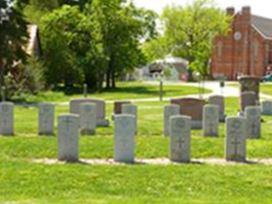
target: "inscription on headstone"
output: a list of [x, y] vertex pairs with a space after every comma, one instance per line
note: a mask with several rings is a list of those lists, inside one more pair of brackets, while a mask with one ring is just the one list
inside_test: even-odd
[[246, 141], [247, 129], [246, 131], [247, 126], [246, 119], [242, 117], [228, 117], [230, 118], [227, 118], [226, 143], [226, 160], [233, 161], [243, 162], [246, 161]]
[[137, 133], [138, 126], [137, 122], [138, 118], [137, 113], [137, 106], [133, 104], [123, 104], [122, 107], [122, 114], [126, 114], [135, 116], [135, 124], [136, 132], [134, 133]]
[[39, 135], [53, 135], [54, 133], [54, 109], [55, 109], [53, 104], [47, 103], [42, 103], [40, 104], [39, 105]]
[[203, 117], [203, 135], [206, 136], [212, 136], [217, 137], [218, 135], [219, 117], [219, 109], [217, 105], [206, 105], [204, 106]]
[[262, 110], [262, 114], [265, 115], [272, 115], [272, 101], [263, 101], [261, 104]]
[[190, 162], [190, 140], [191, 122], [191, 118], [187, 116], [171, 116], [170, 119], [170, 160], [176, 162], [182, 162], [187, 163], [185, 162]]
[[96, 124], [96, 104], [92, 103], [84, 103], [80, 105], [80, 126], [81, 134], [88, 135], [90, 135], [95, 134]]
[[121, 114], [115, 116], [115, 121], [114, 119], [115, 124], [114, 145], [114, 159], [116, 162], [133, 163], [134, 161], [134, 153], [135, 145], [134, 140], [136, 128], [135, 127], [135, 116], [131, 115]]
[[79, 125], [79, 119], [78, 115], [69, 114], [67, 115], [63, 115], [58, 117], [58, 159], [62, 161], [73, 162], [74, 162], [78, 161], [79, 155], [78, 139]]
[[219, 108], [219, 121], [221, 122], [225, 122], [226, 115], [225, 114], [225, 104], [224, 97], [219, 95], [217, 95], [209, 97], [209, 103], [213, 105], [217, 105]]
[[247, 106], [245, 110], [245, 116], [247, 120], [247, 124], [248, 138], [256, 139], [261, 137], [261, 110], [259, 106]]
[[14, 134], [14, 104], [10, 102], [1, 102], [0, 105], [0, 135], [4, 135], [9, 136]]
[[180, 115], [180, 106], [175, 104], [171, 104], [173, 105], [166, 105], [164, 108], [164, 136], [166, 136], [166, 137], [170, 135], [170, 118], [171, 116]]

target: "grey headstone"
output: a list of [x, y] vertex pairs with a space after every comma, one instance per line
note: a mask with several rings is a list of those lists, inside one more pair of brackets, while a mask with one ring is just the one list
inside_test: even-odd
[[228, 117], [226, 121], [227, 128], [226, 131], [226, 160], [231, 161], [235, 161], [242, 162], [246, 161], [246, 138], [247, 132], [246, 127], [247, 129], [247, 123], [245, 118], [241, 117]]
[[247, 133], [248, 138], [256, 139], [261, 137], [261, 108], [258, 106], [247, 106], [245, 110], [245, 116], [247, 120], [247, 127], [248, 135]]
[[217, 105], [211, 105], [209, 104], [204, 106], [203, 115], [203, 135], [206, 136], [212, 136], [216, 137], [218, 136], [219, 118], [219, 109]]
[[66, 115], [62, 115], [58, 117], [58, 159], [62, 161], [73, 162], [74, 162], [78, 161], [79, 157], [78, 137], [79, 133], [79, 116], [77, 115], [72, 114], [68, 114]]
[[182, 162], [187, 163], [185, 162], [190, 162], [190, 144], [191, 118], [187, 116], [183, 116], [181, 115], [179, 116], [171, 116], [170, 119], [170, 160], [176, 162]]
[[88, 135], [90, 135], [95, 134], [96, 124], [96, 104], [92, 103], [84, 103], [80, 105], [80, 116], [79, 114], [80, 121], [80, 128], [81, 134]]
[[133, 163], [134, 161], [134, 154], [135, 144], [134, 140], [136, 128], [135, 125], [135, 116], [131, 115], [121, 114], [115, 116], [115, 120], [114, 121], [115, 125], [114, 144], [114, 159], [116, 162]]
[[4, 135], [9, 136], [14, 134], [14, 104], [10, 102], [1, 102], [0, 105], [0, 135]]
[[40, 103], [38, 107], [39, 107], [39, 132], [38, 130], [39, 135], [53, 135], [54, 133], [54, 114], [55, 108], [53, 104], [47, 103]]
[[219, 121], [221, 122], [225, 122], [226, 115], [225, 114], [225, 104], [224, 97], [219, 95], [216, 95], [209, 97], [209, 103], [213, 105], [217, 105], [219, 108]]
[[74, 99], [70, 101], [70, 113], [75, 114], [79, 114], [80, 106], [80, 104], [85, 103], [95, 103], [96, 105], [96, 120], [97, 126], [107, 127], [109, 126], [109, 122], [105, 117], [106, 108], [106, 104], [104, 100], [94, 99], [90, 99], [85, 98], [81, 99]]
[[166, 136], [166, 137], [170, 135], [170, 118], [171, 116], [180, 115], [180, 106], [175, 104], [171, 104], [173, 105], [166, 105], [164, 108], [164, 136]]
[[261, 104], [262, 110], [262, 114], [265, 115], [272, 115], [272, 101], [263, 101]]
[[137, 106], [133, 104], [123, 104], [121, 108], [122, 110], [122, 114], [126, 114], [135, 116], [135, 124], [136, 132], [134, 133], [137, 133], [137, 128], [138, 130], [137, 125], [138, 127], [137, 122], [138, 118], [137, 114], [138, 116], [137, 111]]

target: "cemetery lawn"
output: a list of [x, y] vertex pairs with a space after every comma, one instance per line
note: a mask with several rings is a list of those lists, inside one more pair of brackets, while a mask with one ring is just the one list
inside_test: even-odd
[[[98, 98], [106, 100], [117, 100], [132, 99], [155, 98], [159, 98], [159, 82], [157, 82], [150, 84], [139, 82], [119, 82], [116, 89], [104, 89], [100, 92], [90, 92], [88, 97]], [[22, 97], [22, 99], [27, 102], [43, 102], [47, 101], [52, 102], [66, 102], [74, 98], [82, 97], [82, 92], [83, 92], [81, 88], [77, 89], [75, 87], [75, 90], [64, 93], [62, 89], [53, 91], [48, 91], [42, 92], [36, 95], [27, 95], [19, 97], [19, 101]], [[176, 85], [164, 85], [163, 89], [164, 93], [164, 97], [173, 97], [182, 96], [190, 94], [199, 94], [199, 90], [203, 93], [210, 93], [212, 90], [189, 86], [185, 84], [178, 84]]]
[[272, 83], [268, 82], [270, 83], [265, 82], [267, 83], [262, 83], [260, 88], [262, 93], [269, 95], [272, 95]]
[[[47, 137], [37, 137], [37, 110], [34, 106], [29, 108], [16, 106], [15, 111], [15, 137], [0, 137], [0, 203], [119, 203], [226, 203], [271, 203], [272, 197], [272, 166], [256, 164], [247, 164], [230, 166], [201, 164], [173, 165], [146, 165], [142, 164], [128, 165], [102, 165], [72, 164], [36, 164], [33, 159], [56, 158], [57, 152], [57, 136]], [[136, 149], [136, 158], [167, 158], [168, 154], [169, 138], [162, 138], [162, 109], [166, 102], [141, 102], [137, 103], [139, 110], [139, 126]], [[98, 128], [96, 137], [80, 136], [80, 158], [113, 158], [113, 126], [109, 128]], [[203, 138], [200, 131], [192, 131], [192, 158], [224, 158], [225, 127], [221, 124], [219, 138]], [[251, 140], [247, 141], [248, 158], [272, 158], [272, 117], [263, 117], [264, 121], [262, 131], [262, 138], [258, 140]], [[227, 98], [226, 111], [228, 115], [235, 115], [238, 108], [238, 98]], [[67, 112], [69, 106], [56, 106], [56, 115]], [[112, 112], [112, 104], [107, 104], [107, 115], [110, 116]]]

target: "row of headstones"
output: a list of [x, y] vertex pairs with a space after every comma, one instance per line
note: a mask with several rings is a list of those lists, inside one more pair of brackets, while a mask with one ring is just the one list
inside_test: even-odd
[[[80, 126], [82, 130], [82, 134], [94, 134], [96, 126], [106, 126], [110, 123], [105, 119], [105, 102], [101, 100], [93, 100], [93, 99], [89, 102], [85, 100], [76, 100], [78, 99], [70, 101], [70, 112], [76, 114], [80, 114]], [[221, 96], [221, 100], [218, 96], [210, 99], [210, 101], [214, 104], [218, 103], [219, 110], [218, 110], [212, 105], [206, 107], [203, 112], [203, 119], [202, 124], [204, 131], [204, 135], [216, 136], [218, 123], [217, 121], [218, 111], [219, 111], [219, 120], [225, 116], [224, 112], [223, 99]], [[41, 135], [50, 135], [54, 134], [54, 105], [49, 103], [41, 103], [39, 106], [39, 128], [38, 133]], [[14, 132], [14, 128], [13, 103], [9, 102], [2, 102], [0, 105], [0, 134], [5, 135], [12, 135]], [[133, 114], [137, 117], [137, 107], [129, 102], [116, 102], [114, 111], [115, 115], [123, 113]], [[260, 110], [256, 107], [255, 113], [253, 107], [251, 107], [246, 110], [246, 116], [249, 120], [250, 126], [253, 132], [255, 132], [252, 137], [259, 137], [254, 135], [258, 134], [258, 124], [253, 123], [260, 120], [258, 120]], [[165, 108], [164, 119], [164, 133], [166, 136], [169, 135], [168, 124], [170, 123], [166, 121], [168, 121], [170, 116], [178, 114], [178, 107], [174, 105]], [[261, 107], [263, 115], [272, 115], [272, 101], [263, 101]]]
[[[80, 103], [78, 111], [73, 114], [79, 114], [79, 125], [81, 134], [88, 135], [96, 134], [95, 133], [96, 128], [102, 121], [105, 126], [106, 122], [101, 120], [97, 122], [97, 103]], [[38, 107], [39, 111], [38, 118], [38, 135], [54, 135], [54, 131], [55, 105], [48, 103], [41, 103]], [[0, 135], [14, 135], [14, 104], [10, 102], [2, 102], [0, 105]], [[124, 113], [131, 114], [137, 116], [137, 107], [132, 104], [123, 104], [121, 112]], [[74, 108], [73, 104], [69, 106], [72, 113]]]
[[[135, 142], [136, 122], [136, 118], [134, 115], [126, 114], [115, 115], [114, 146], [114, 160], [117, 162], [133, 163], [135, 158]], [[170, 160], [176, 162], [190, 162], [191, 158], [191, 118], [187, 116], [179, 115], [175, 116], [170, 116]], [[79, 160], [78, 134], [79, 118], [77, 115], [64, 115], [59, 117], [58, 128], [58, 160], [63, 161], [74, 162]], [[227, 125], [226, 138], [226, 160], [233, 161], [246, 161], [246, 140], [247, 130], [246, 119], [242, 117], [230, 117], [226, 120]]]
[[[203, 111], [202, 124], [203, 136], [210, 136], [217, 137], [219, 134], [219, 106], [215, 105], [208, 104], [204, 106]], [[258, 106], [249, 106], [247, 107], [246, 107], [244, 116], [247, 122], [247, 132], [248, 130], [247, 138], [260, 138], [261, 134], [261, 108]], [[175, 116], [180, 115], [180, 108], [183, 108], [178, 105], [172, 104], [164, 107], [164, 136], [169, 136], [170, 134], [170, 120], [171, 116]]]

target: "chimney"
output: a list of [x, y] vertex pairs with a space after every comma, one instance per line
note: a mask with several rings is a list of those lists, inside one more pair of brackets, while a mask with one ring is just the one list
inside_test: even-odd
[[229, 7], [226, 9], [227, 15], [233, 16], [235, 13], [235, 8], [233, 7]]
[[251, 13], [251, 8], [248, 6], [244, 6], [246, 7], [242, 7], [242, 15], [249, 15], [250, 17]]

